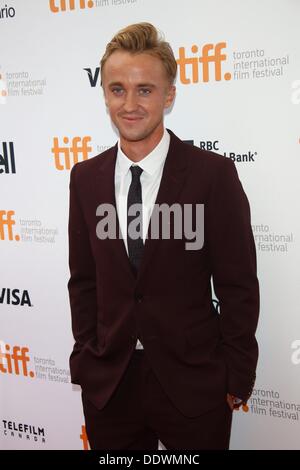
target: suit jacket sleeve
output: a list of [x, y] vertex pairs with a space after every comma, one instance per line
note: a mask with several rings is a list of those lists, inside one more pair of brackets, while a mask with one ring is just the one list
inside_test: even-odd
[[96, 273], [94, 259], [91, 250], [88, 229], [84, 217], [78, 194], [77, 177], [78, 166], [76, 164], [72, 169], [70, 177], [70, 195], [69, 218], [68, 232], [69, 236], [69, 258], [70, 278], [68, 284], [69, 295], [71, 311], [73, 336], [75, 340], [74, 353], [79, 352], [88, 341], [94, 339], [96, 335], [96, 319], [97, 305], [96, 282]]
[[234, 163], [229, 159], [224, 159], [220, 167], [212, 188], [209, 207], [208, 242], [213, 279], [214, 289], [220, 303], [220, 324], [222, 340], [222, 349], [228, 372], [227, 392], [246, 400], [250, 397], [254, 385], [258, 351], [255, 335], [258, 320], [259, 304], [259, 290], [256, 272], [256, 250], [250, 220], [250, 210], [248, 201], [239, 179]]

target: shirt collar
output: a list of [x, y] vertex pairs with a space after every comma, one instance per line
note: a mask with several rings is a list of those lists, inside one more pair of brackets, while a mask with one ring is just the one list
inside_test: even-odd
[[[152, 151], [136, 164], [142, 168], [144, 172], [148, 173], [149, 175], [153, 175], [159, 168], [164, 162], [168, 152], [170, 140], [170, 135], [164, 127], [164, 132], [162, 137], [160, 141], [157, 145]], [[120, 173], [125, 175], [129, 170], [130, 166], [135, 163], [126, 156], [122, 150], [119, 138], [118, 143], [117, 162], [118, 168]]]

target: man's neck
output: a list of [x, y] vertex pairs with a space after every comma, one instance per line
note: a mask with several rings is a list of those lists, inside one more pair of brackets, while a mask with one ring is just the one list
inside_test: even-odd
[[140, 161], [148, 155], [158, 144], [161, 140], [163, 136], [164, 132], [164, 125], [160, 125], [151, 135], [144, 139], [139, 141], [129, 141], [125, 139], [120, 136], [120, 145], [122, 150], [127, 157], [135, 163]]

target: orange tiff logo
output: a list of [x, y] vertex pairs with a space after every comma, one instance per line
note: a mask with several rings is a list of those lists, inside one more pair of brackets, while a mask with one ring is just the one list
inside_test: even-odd
[[[200, 83], [198, 81], [207, 82], [212, 81], [211, 74], [211, 69], [210, 64], [213, 64], [214, 74], [214, 81], [220, 81], [223, 79], [227, 81], [231, 79], [231, 73], [229, 72], [222, 74], [222, 62], [226, 61], [227, 55], [222, 50], [226, 48], [226, 42], [222, 42], [215, 44], [207, 44], [203, 45], [201, 54], [199, 56], [199, 49], [197, 45], [191, 46], [191, 51], [194, 55], [191, 57], [187, 57], [185, 47], [179, 47], [179, 58], [176, 60], [179, 68], [179, 77], [182, 84]], [[191, 74], [188, 74], [188, 70], [190, 71], [191, 68]]]
[[90, 152], [92, 152], [92, 148], [87, 144], [91, 141], [91, 137], [87, 136], [82, 138], [80, 137], [75, 137], [72, 139], [72, 143], [70, 146], [70, 141], [68, 137], [64, 137], [63, 140], [64, 146], [60, 145], [58, 137], [54, 137], [53, 146], [51, 150], [54, 157], [55, 165], [56, 169], [61, 170], [65, 169], [70, 170], [73, 165], [79, 161], [79, 155], [81, 158], [81, 160], [87, 160]]
[[29, 348], [27, 347], [13, 346], [11, 349], [11, 346], [0, 341], [0, 373], [18, 375], [23, 375], [24, 377], [28, 377], [34, 378], [35, 376], [34, 372], [28, 370], [27, 364], [30, 360], [29, 352]]
[[0, 210], [0, 241], [3, 240], [10, 240], [10, 241], [14, 240], [19, 241], [20, 237], [17, 233], [14, 237], [13, 230], [13, 225], [15, 225], [15, 221], [13, 217], [16, 213], [12, 210], [8, 211], [2, 210]]
[[82, 440], [83, 444], [83, 449], [85, 450], [89, 450], [89, 444], [87, 435], [86, 430], [86, 428], [83, 424], [81, 427], [82, 432], [81, 430], [80, 439]]
[[50, 9], [53, 13], [57, 13], [62, 11], [73, 10], [77, 9], [78, 7], [81, 9], [89, 8], [93, 8], [94, 6], [94, 1], [90, 0], [86, 1], [87, 0], [67, 0], [69, 1], [63, 0], [49, 0], [49, 3]]

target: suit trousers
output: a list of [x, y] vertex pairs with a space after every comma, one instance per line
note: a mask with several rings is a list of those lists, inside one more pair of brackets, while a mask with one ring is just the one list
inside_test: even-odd
[[224, 396], [224, 402], [214, 409], [195, 417], [187, 417], [178, 410], [164, 391], [149, 363], [144, 349], [134, 351], [127, 367], [118, 385], [106, 405], [100, 410], [93, 405], [82, 392], [83, 409], [85, 418], [86, 430], [91, 449], [96, 450], [157, 450], [159, 439], [167, 450], [203, 450], [228, 449], [231, 429], [232, 413]]

